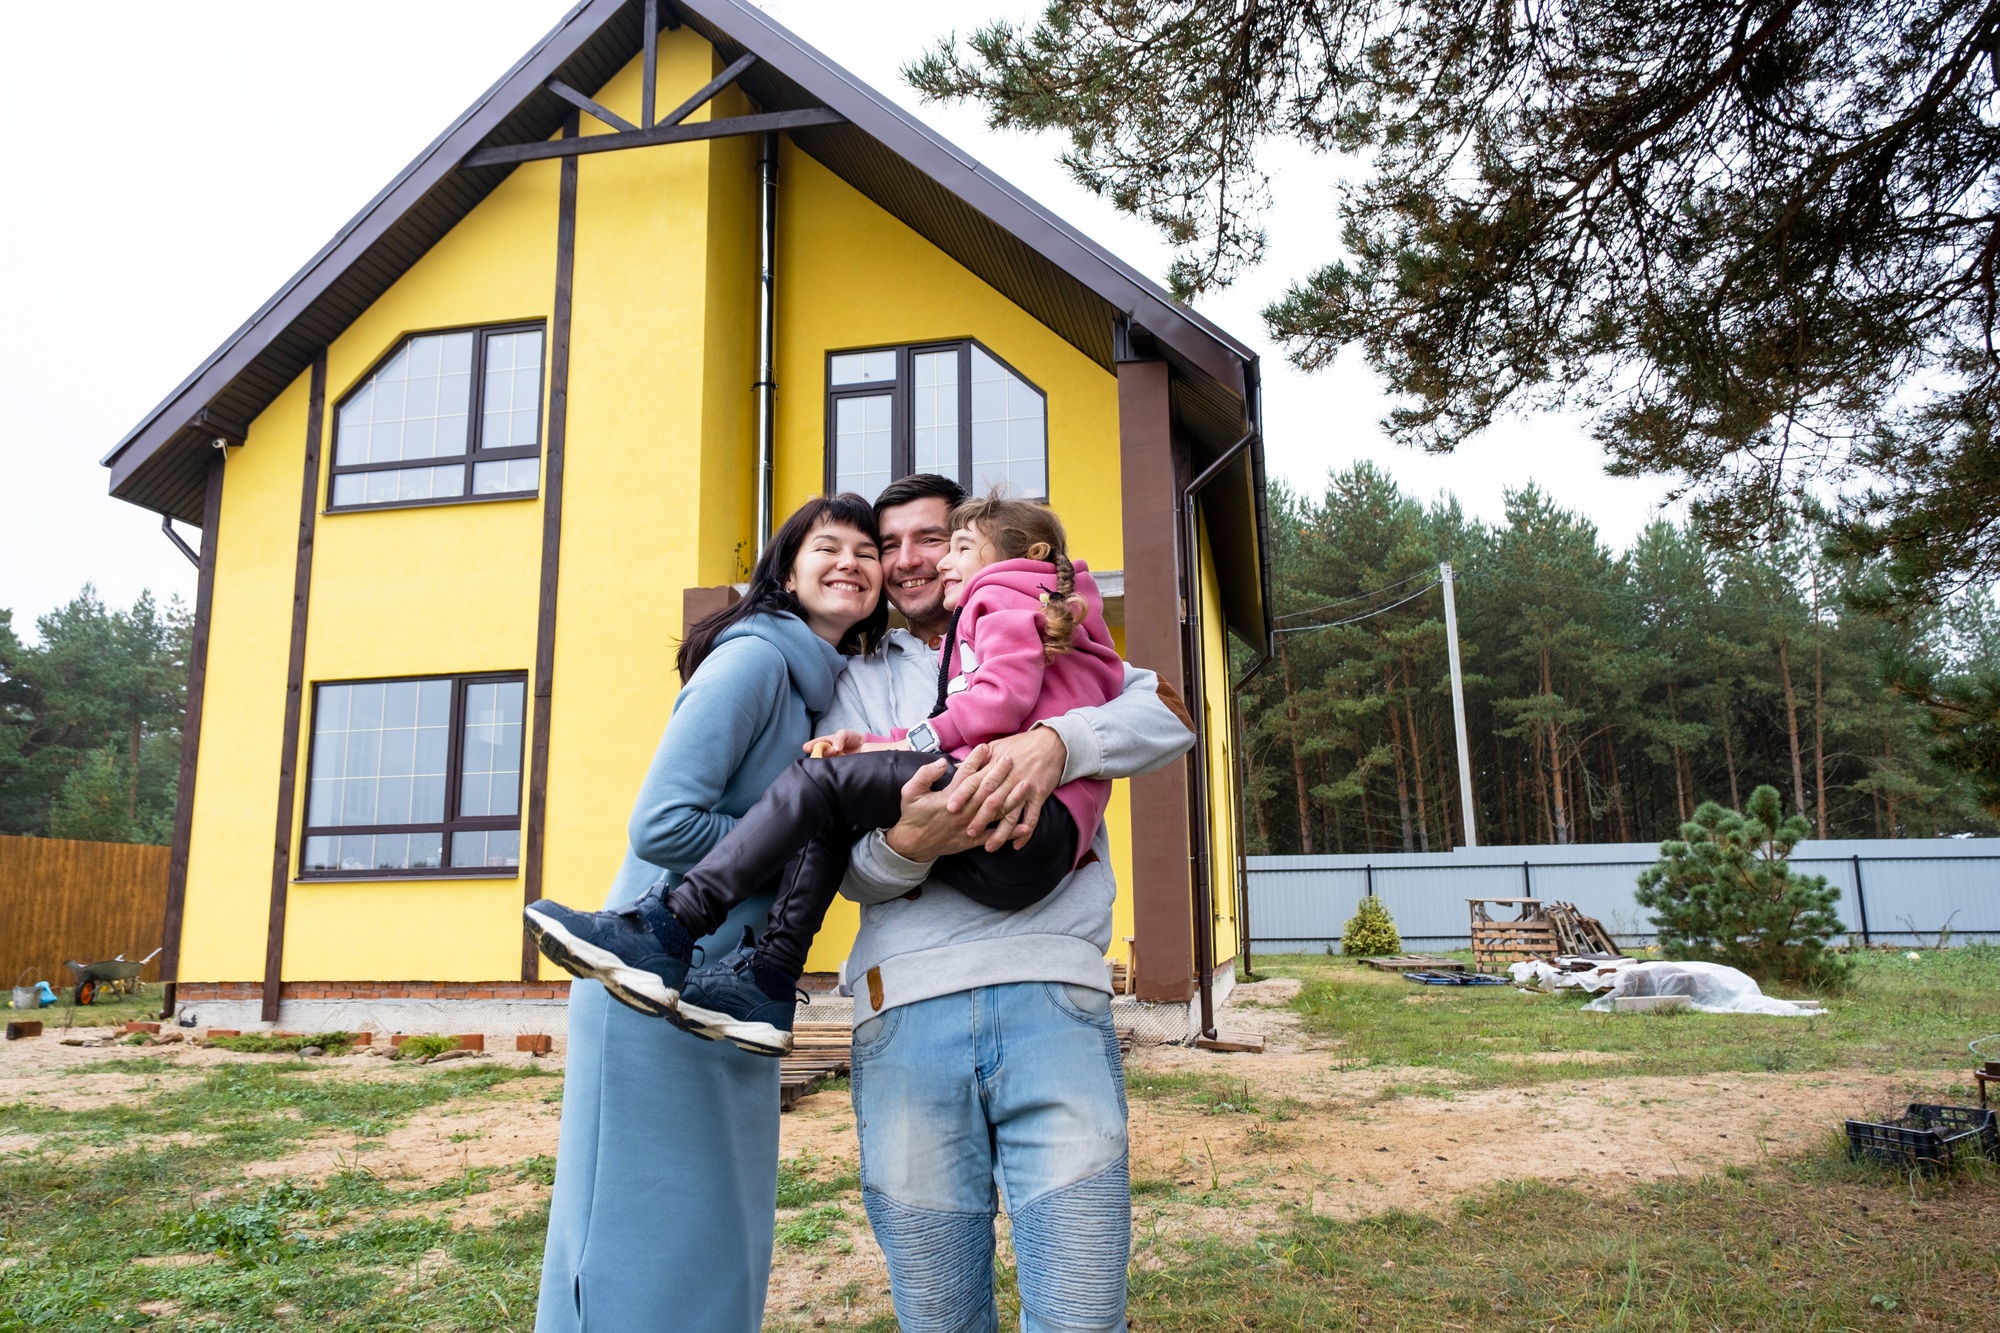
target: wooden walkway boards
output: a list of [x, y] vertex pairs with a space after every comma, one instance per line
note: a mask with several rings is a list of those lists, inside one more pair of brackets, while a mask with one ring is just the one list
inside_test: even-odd
[[781, 1059], [780, 1110], [791, 1111], [799, 1100], [817, 1090], [830, 1080], [847, 1075], [850, 1071], [852, 1032], [848, 1025], [832, 1023], [801, 1023], [795, 1027], [793, 1051]]

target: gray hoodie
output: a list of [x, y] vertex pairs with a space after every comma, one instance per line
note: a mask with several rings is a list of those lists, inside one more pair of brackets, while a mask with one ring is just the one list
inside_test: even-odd
[[[979, 987], [1025, 981], [1065, 982], [1108, 991], [1104, 954], [1110, 949], [1115, 891], [1106, 833], [1100, 825], [1092, 844], [1094, 854], [1041, 902], [1019, 912], [984, 908], [929, 877], [930, 862], [913, 862], [892, 851], [879, 831], [857, 842], [842, 894], [861, 904], [861, 925], [841, 978], [854, 992], [856, 1025], [891, 1007]], [[1130, 777], [1160, 768], [1192, 748], [1193, 734], [1159, 697], [1156, 674], [1126, 665], [1124, 693], [1101, 707], [1079, 709], [1046, 722], [1064, 741], [1068, 754], [1062, 780]], [[817, 724], [822, 732], [843, 728], [878, 734], [924, 720], [936, 702], [937, 655], [907, 631], [897, 630], [868, 658], [852, 659], [835, 686], [833, 702]]]

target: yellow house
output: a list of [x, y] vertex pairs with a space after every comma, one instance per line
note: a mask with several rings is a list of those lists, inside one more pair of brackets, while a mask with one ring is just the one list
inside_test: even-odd
[[[622, 855], [628, 809], [678, 689], [669, 661], [686, 614], [744, 578], [773, 519], [822, 489], [875, 490], [913, 469], [1048, 497], [1109, 592], [1124, 651], [1190, 698], [1203, 741], [1186, 761], [1118, 787], [1111, 818], [1120, 938], [1141, 999], [1189, 1001], [1232, 966], [1241, 870], [1227, 633], [1263, 653], [1270, 621], [1256, 356], [741, 0], [583, 0], [106, 457], [115, 497], [202, 528], [195, 629], [164, 956], [168, 1003], [257, 997], [268, 1023], [288, 1000], [349, 996], [449, 998], [562, 994], [521, 931], [521, 907], [543, 894], [596, 907]], [[832, 971], [852, 940], [852, 907], [838, 905], [809, 966]]]

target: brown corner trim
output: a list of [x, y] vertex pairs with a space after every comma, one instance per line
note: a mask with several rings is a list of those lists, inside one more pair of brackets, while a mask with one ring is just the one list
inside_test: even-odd
[[[525, 855], [523, 859], [524, 905], [540, 899], [543, 870], [561, 529], [576, 222], [578, 158], [569, 155], [562, 159], [560, 181], [546, 458], [543, 494], [544, 517], [535, 659], [532, 680], [533, 709]], [[539, 955], [532, 937], [522, 930], [521, 979], [526, 982], [538, 979]], [[579, 114], [572, 111], [564, 127], [565, 138], [579, 133]]]
[[189, 655], [176, 804], [169, 867], [160, 970], [163, 996], [162, 1016], [174, 1015], [192, 828], [192, 815], [202, 723], [206, 668], [223, 492], [224, 451], [217, 449], [206, 466], [204, 510], [195, 607]]
[[262, 999], [262, 1021], [278, 1021], [297, 770], [298, 739], [302, 716], [305, 650], [327, 382], [327, 356], [323, 348], [315, 355], [311, 368], [296, 565], [274, 843], [274, 854]]

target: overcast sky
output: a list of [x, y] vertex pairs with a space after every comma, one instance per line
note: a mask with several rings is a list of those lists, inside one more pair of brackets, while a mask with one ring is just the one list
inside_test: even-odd
[[[114, 1], [103, 5], [12, 6], [6, 19], [18, 60], [0, 92], [6, 122], [18, 127], [0, 236], [7, 258], [4, 375], [9, 412], [0, 436], [9, 500], [0, 523], [0, 601], [21, 633], [90, 580], [117, 606], [145, 590], [192, 599], [193, 569], [159, 532], [157, 517], [108, 497], [100, 458], [350, 217], [569, 8], [570, 0], [348, 0], [331, 7], [257, 0]], [[1450, 459], [1429, 458], [1388, 443], [1378, 424], [1387, 404], [1375, 379], [1354, 357], [1311, 377], [1291, 369], [1264, 336], [1257, 312], [1286, 282], [1332, 254], [1334, 165], [1294, 152], [1281, 158], [1267, 264], [1201, 309], [1263, 355], [1269, 471], [1306, 487], [1357, 458], [1374, 458], [1422, 498], [1450, 489], [1475, 516], [1498, 518], [1505, 490], [1534, 481], [1593, 520], [1620, 547], [1658, 510], [1665, 483], [1605, 477], [1601, 455], [1575, 421], [1551, 416], [1507, 423]], [[1074, 186], [1057, 163], [1059, 140], [989, 132], [975, 109], [919, 106], [896, 70], [944, 30], [1030, 12], [1031, 0], [773, 0], [764, 7], [794, 31], [1148, 274], [1163, 274], [1168, 251], [1152, 232]]]

